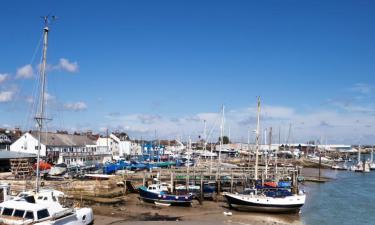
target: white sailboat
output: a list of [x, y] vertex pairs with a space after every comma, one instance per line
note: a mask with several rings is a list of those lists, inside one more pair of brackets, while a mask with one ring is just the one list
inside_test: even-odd
[[364, 162], [362, 162], [361, 157], [361, 146], [359, 146], [358, 151], [358, 155], [357, 164], [352, 166], [351, 169], [351, 171], [358, 172], [363, 172], [367, 173], [370, 172], [370, 165], [368, 163]]
[[[45, 26], [43, 30], [43, 62], [41, 66], [41, 86], [40, 91], [38, 112], [35, 118], [38, 124], [39, 130], [39, 141], [37, 160], [37, 165], [35, 186], [35, 190], [20, 193], [17, 197], [11, 198], [7, 195], [8, 191], [4, 190], [4, 201], [0, 205], [0, 224], [13, 225], [26, 225], [30, 224], [41, 225], [84, 225], [93, 224], [94, 219], [93, 210], [90, 208], [73, 208], [65, 207], [60, 203], [59, 199], [65, 195], [62, 192], [54, 190], [40, 190], [40, 167], [41, 134], [43, 127], [43, 121], [45, 120], [44, 113], [45, 86], [46, 74], [46, 58], [49, 27], [48, 28], [49, 16], [44, 17]], [[9, 188], [7, 186], [3, 186], [3, 189]]]
[[[255, 190], [249, 194], [229, 193], [224, 193], [224, 194], [230, 207], [240, 210], [254, 211], [267, 212], [279, 213], [298, 212], [305, 203], [306, 197], [305, 193], [293, 194], [288, 191], [288, 195], [280, 195], [277, 197], [268, 196], [262, 193], [257, 193], [259, 191]], [[256, 151], [255, 178], [253, 179], [258, 180], [258, 161], [259, 137], [260, 103], [260, 99], [258, 96], [258, 113], [257, 117], [256, 144], [257, 146]]]
[[369, 169], [371, 170], [375, 170], [375, 163], [373, 158], [374, 152], [374, 148], [372, 148], [371, 155], [370, 154]]

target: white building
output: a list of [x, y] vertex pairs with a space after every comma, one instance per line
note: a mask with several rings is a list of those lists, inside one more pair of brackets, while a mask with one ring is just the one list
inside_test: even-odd
[[[111, 159], [111, 153], [97, 148], [96, 142], [85, 135], [80, 135], [60, 133], [41, 132], [41, 148], [40, 155], [48, 161], [54, 163], [65, 163], [68, 165], [84, 165], [90, 163], [104, 162]], [[28, 132], [23, 135], [10, 146], [10, 151], [37, 154], [38, 152], [38, 137], [39, 132]]]
[[141, 154], [141, 146], [129, 140], [128, 139], [127, 135], [118, 134], [116, 133], [111, 133], [108, 138], [106, 137], [99, 137], [96, 143], [98, 150], [102, 151], [106, 151], [110, 153], [112, 155], [112, 159], [117, 160], [125, 158], [127, 156], [133, 155], [137, 155]]

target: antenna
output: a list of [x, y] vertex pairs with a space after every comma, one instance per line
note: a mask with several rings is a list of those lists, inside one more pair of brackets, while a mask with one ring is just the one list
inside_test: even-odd
[[51, 17], [50, 13], [51, 14], [50, 12], [49, 14], [45, 16], [40, 16], [42, 20], [43, 19], [45, 27], [46, 28], [48, 29], [48, 26], [53, 23], [51, 23], [51, 21], [55, 21], [59, 18], [57, 16], [53, 15]]

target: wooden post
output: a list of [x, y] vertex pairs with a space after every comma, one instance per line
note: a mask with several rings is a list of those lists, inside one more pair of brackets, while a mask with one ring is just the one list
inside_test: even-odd
[[233, 171], [231, 174], [231, 183], [230, 192], [233, 193], [233, 181], [234, 177], [233, 176]]
[[200, 179], [200, 201], [201, 205], [204, 199], [204, 194], [203, 179], [203, 175], [201, 172]]
[[217, 181], [217, 194], [220, 195], [221, 189], [221, 184], [220, 177]]
[[294, 172], [293, 170], [292, 181], [292, 188], [293, 186], [292, 191], [292, 193], [296, 194], [297, 192], [297, 185], [298, 187], [297, 182], [296, 169], [297, 171], [296, 166]]
[[124, 186], [124, 195], [126, 195], [127, 191], [127, 184], [126, 186], [127, 180], [126, 179], [124, 180], [123, 178]]
[[170, 175], [171, 177], [170, 176], [171, 182], [171, 187], [172, 185], [171, 190], [172, 194], [173, 193], [174, 189], [174, 175], [172, 171]]

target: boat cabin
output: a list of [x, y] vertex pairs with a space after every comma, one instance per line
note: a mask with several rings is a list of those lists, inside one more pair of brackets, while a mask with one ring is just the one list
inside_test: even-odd
[[10, 200], [0, 203], [0, 224], [29, 224], [37, 222], [40, 222], [52, 219], [56, 219], [73, 213], [73, 209], [64, 208], [60, 205], [59, 201], [59, 197], [61, 197], [62, 192], [57, 191], [53, 190], [42, 190], [36, 194], [33, 192], [22, 192], [16, 197]]
[[41, 222], [47, 220], [51, 218], [50, 212], [48, 210], [46, 206], [40, 205], [34, 203], [30, 203], [23, 200], [10, 200], [0, 204], [0, 223], [9, 224], [30, 224], [34, 222]]

